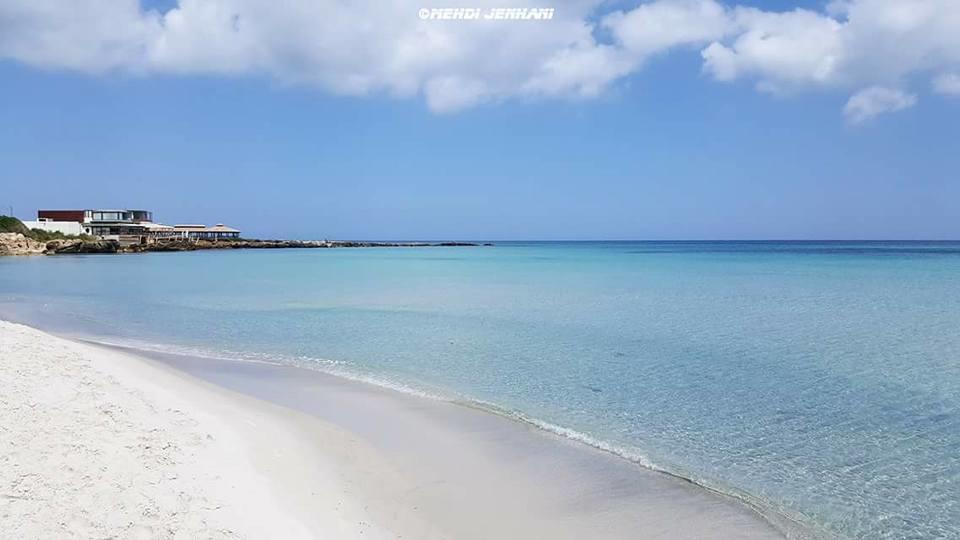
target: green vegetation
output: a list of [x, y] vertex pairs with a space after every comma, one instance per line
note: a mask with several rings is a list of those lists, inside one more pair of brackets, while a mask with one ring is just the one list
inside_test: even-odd
[[92, 241], [96, 239], [88, 235], [70, 235], [55, 231], [47, 231], [39, 229], [31, 229], [30, 233], [31, 237], [38, 241], [44, 242], [48, 242], [52, 240], [62, 240], [79, 239], [85, 241]]
[[20, 220], [15, 217], [0, 215], [0, 232], [13, 233], [18, 233], [22, 234], [26, 237], [31, 238], [40, 242], [47, 242], [53, 240], [66, 240], [77, 239], [85, 241], [92, 241], [95, 239], [88, 235], [69, 235], [59, 232], [40, 230], [42, 229], [28, 229]]
[[0, 232], [5, 233], [20, 233], [32, 238], [32, 233], [19, 219], [10, 216], [0, 215]]

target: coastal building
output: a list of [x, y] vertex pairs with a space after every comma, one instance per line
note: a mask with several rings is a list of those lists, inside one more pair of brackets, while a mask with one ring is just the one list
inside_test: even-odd
[[179, 235], [173, 226], [149, 222], [150, 223], [141, 223], [145, 230], [146, 235], [150, 238], [155, 240], [168, 239], [180, 239]]
[[75, 223], [80, 226], [82, 233], [100, 237], [144, 236], [147, 228], [145, 224], [152, 223], [152, 212], [144, 210], [95, 209], [88, 210], [38, 210], [38, 222], [47, 223], [42, 227], [52, 227], [76, 230], [74, 226], [64, 224]]
[[105, 238], [114, 237], [122, 243], [143, 243], [142, 238], [146, 236], [148, 231], [146, 224], [152, 222], [152, 212], [141, 210], [84, 210], [84, 222], [88, 227], [91, 235]]
[[161, 240], [214, 240], [239, 238], [239, 230], [220, 224], [210, 227], [203, 225], [184, 225], [170, 226], [153, 222], [152, 211], [144, 210], [114, 209], [88, 209], [84, 210], [38, 210], [36, 221], [24, 222], [28, 227], [61, 232], [65, 234], [86, 234], [105, 239], [114, 239], [125, 245], [149, 243]]
[[234, 228], [228, 227], [221, 223], [219, 223], [212, 227], [208, 227], [204, 225], [192, 224], [176, 225], [172, 228], [175, 232], [180, 233], [182, 238], [187, 239], [201, 239], [208, 240], [235, 239], [239, 238], [240, 231]]

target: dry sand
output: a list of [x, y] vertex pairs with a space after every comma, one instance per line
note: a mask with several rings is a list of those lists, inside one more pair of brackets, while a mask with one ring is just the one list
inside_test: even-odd
[[[377, 458], [348, 434], [299, 413], [224, 391], [150, 362], [117, 352], [61, 339], [21, 325], [0, 321], [0, 536], [8, 538], [362, 538], [396, 537], [368, 522], [362, 503], [352, 492], [359, 482], [387, 482], [391, 471], [376, 471]], [[355, 464], [345, 470], [338, 459]]]

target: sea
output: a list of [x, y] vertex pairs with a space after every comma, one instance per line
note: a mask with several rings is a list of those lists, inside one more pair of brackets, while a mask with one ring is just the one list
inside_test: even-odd
[[960, 538], [960, 242], [755, 242], [507, 242], [475, 247], [237, 250], [111, 255], [0, 258], [0, 317], [87, 339], [144, 349], [247, 361], [297, 365], [432, 398], [460, 402], [529, 423], [742, 500], [824, 537], [861, 539]]

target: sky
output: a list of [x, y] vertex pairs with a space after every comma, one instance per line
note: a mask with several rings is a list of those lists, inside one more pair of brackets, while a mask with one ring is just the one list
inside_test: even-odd
[[[228, 223], [249, 237], [284, 238], [496, 240], [526, 239], [959, 239], [960, 225], [960, 3], [955, 0], [890, 0], [727, 2], [712, 0], [477, 2], [287, 0], [282, 3], [253, 0], [73, 0], [0, 0], [0, 212], [31, 219], [38, 208], [147, 208], [160, 223]], [[418, 9], [448, 7], [554, 7], [550, 21], [421, 20]]]

